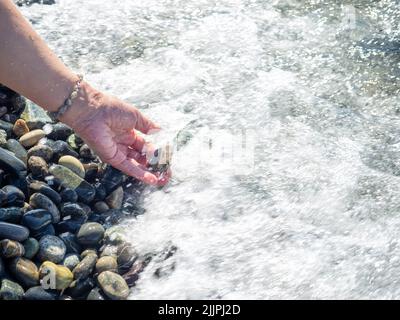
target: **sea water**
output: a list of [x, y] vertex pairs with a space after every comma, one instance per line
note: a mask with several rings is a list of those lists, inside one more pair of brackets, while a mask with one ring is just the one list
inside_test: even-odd
[[[132, 242], [140, 253], [160, 251], [171, 245], [177, 248], [162, 276], [155, 277], [156, 263], [152, 263], [145, 269], [131, 295], [131, 299], [231, 299], [400, 298], [400, 154], [399, 53], [399, 1], [347, 0], [141, 0], [58, 0], [54, 6], [34, 5], [22, 9], [23, 13], [69, 67], [83, 73], [92, 84], [133, 104], [162, 126], [162, 139], [172, 141], [174, 148], [172, 167], [174, 175], [170, 185], [162, 190], [147, 188], [140, 196], [145, 213], [123, 223]], [[237, 146], [242, 158], [232, 160]]]

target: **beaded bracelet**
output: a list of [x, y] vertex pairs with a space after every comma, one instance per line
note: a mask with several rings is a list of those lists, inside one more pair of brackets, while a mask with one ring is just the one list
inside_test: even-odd
[[71, 106], [73, 101], [78, 95], [79, 91], [81, 87], [81, 82], [83, 81], [83, 77], [82, 75], [78, 75], [78, 79], [70, 95], [58, 109], [57, 111], [51, 112], [46, 112], [53, 121], [59, 120], [59, 119]]

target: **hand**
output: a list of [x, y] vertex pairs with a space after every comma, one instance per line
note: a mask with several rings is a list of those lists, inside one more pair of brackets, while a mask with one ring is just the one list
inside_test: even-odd
[[79, 96], [75, 99], [73, 104], [67, 112], [59, 119], [70, 126], [89, 146], [100, 158], [100, 159], [125, 173], [151, 185], [164, 185], [169, 181], [170, 171], [166, 174], [162, 175], [148, 171], [146, 154], [151, 154], [155, 149], [150, 143], [146, 142], [142, 136], [138, 134], [136, 130], [146, 134], [152, 133], [160, 130], [160, 127], [142, 115], [138, 109], [114, 97], [106, 95], [90, 87], [87, 83], [83, 82]]

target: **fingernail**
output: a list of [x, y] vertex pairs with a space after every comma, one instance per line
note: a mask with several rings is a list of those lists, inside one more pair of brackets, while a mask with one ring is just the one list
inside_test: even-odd
[[150, 135], [153, 134], [157, 133], [161, 131], [161, 127], [157, 127], [153, 128], [149, 129], [150, 130], [146, 133]]
[[146, 182], [153, 185], [157, 184], [158, 180], [157, 179], [155, 176], [149, 173], [148, 172], [145, 176]]

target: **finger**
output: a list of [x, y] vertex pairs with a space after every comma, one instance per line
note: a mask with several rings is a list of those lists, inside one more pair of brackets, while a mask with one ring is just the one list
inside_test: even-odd
[[120, 170], [124, 173], [128, 175], [132, 176], [139, 180], [151, 185], [157, 185], [158, 181], [157, 177], [151, 173], [142, 169], [137, 161], [131, 158], [128, 159], [128, 158], [116, 166], [115, 167]]
[[134, 130], [131, 132], [122, 134], [117, 137], [116, 138], [119, 144], [125, 145], [137, 150], [138, 152], [143, 153], [148, 153], [154, 152], [155, 148], [154, 145], [149, 142], [148, 142], [140, 135], [134, 132]]
[[139, 164], [145, 167], [147, 164], [147, 160], [146, 156], [141, 153], [137, 151], [132, 149], [128, 149], [127, 153], [127, 157], [135, 159]]
[[145, 116], [137, 109], [135, 107], [136, 119], [136, 123], [135, 128], [143, 133], [147, 134], [150, 133], [150, 134], [160, 130], [162, 128], [161, 127], [157, 125]]

